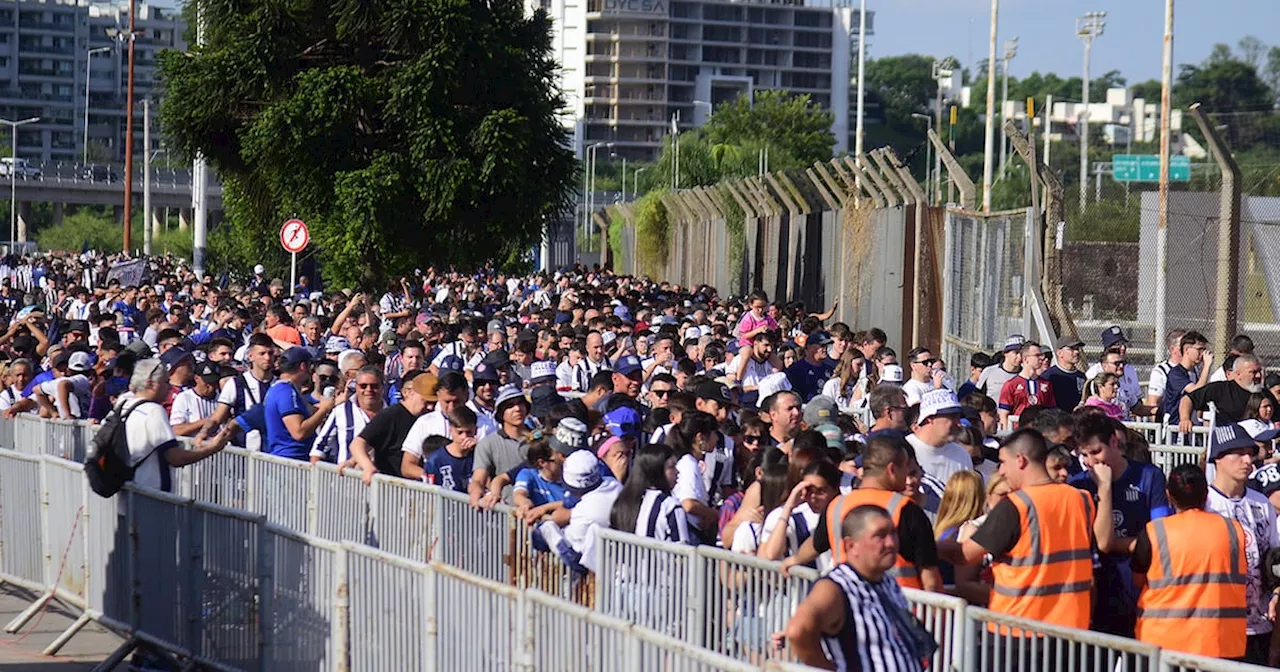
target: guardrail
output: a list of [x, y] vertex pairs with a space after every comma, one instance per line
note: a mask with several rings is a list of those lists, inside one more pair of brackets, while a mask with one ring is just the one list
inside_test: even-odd
[[[399, 568], [448, 567], [509, 591], [535, 589], [549, 599], [577, 602], [571, 613], [590, 607], [603, 623], [626, 623], [679, 648], [759, 665], [785, 654], [770, 649], [769, 636], [781, 630], [818, 575], [802, 567], [783, 578], [776, 563], [715, 548], [669, 544], [613, 530], [598, 531], [596, 576], [576, 576], [553, 554], [534, 551], [529, 528], [506, 506], [480, 512], [470, 507], [465, 496], [433, 486], [378, 475], [367, 488], [353, 471], [341, 473], [331, 464], [309, 465], [233, 448], [180, 470], [179, 495], [133, 492], [123, 528], [102, 525], [115, 519], [113, 502], [88, 493], [79, 465], [57, 458], [82, 452], [95, 428], [85, 423], [24, 418], [0, 422], [0, 438], [10, 435], [24, 454], [0, 450], [0, 579], [48, 592], [24, 614], [28, 617], [55, 596], [85, 610], [84, 622], [115, 613], [105, 607], [123, 599], [105, 588], [154, 578], [157, 591], [166, 581], [163, 566], [122, 569], [103, 562], [122, 532], [140, 520], [168, 535], [159, 544], [168, 549], [180, 547], [188, 510], [220, 515], [218, 526], [234, 527], [247, 520], [293, 539], [301, 556], [338, 552], [351, 563], [353, 554], [387, 561]], [[1137, 642], [1015, 619], [968, 607], [960, 598], [907, 590], [913, 610], [940, 645], [930, 669], [969, 672], [990, 669], [1030, 669], [1010, 656], [1052, 660], [1059, 650], [1101, 661], [1128, 660], [1145, 651]], [[1052, 655], [1021, 638], [975, 628], [975, 623], [1011, 625], [1055, 643]], [[189, 611], [160, 618], [140, 632], [153, 633], [194, 615]], [[417, 599], [413, 582], [407, 579], [390, 592], [412, 602]], [[89, 543], [81, 551], [61, 540], [74, 537], [81, 523]], [[1196, 668], [1193, 660], [1183, 666], [1189, 670], [1245, 672], [1246, 666]], [[260, 549], [275, 538], [217, 548]], [[56, 651], [83, 623], [79, 622], [49, 647]], [[312, 594], [321, 587], [309, 583], [289, 588]], [[239, 640], [218, 650], [239, 650], [249, 645]], [[43, 502], [43, 516], [31, 514], [32, 502]], [[171, 632], [156, 640], [178, 645]], [[236, 593], [256, 605], [261, 596]], [[125, 618], [109, 622], [116, 625], [138, 626]]]

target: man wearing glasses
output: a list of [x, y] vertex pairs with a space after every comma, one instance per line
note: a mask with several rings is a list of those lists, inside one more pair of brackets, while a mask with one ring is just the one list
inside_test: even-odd
[[382, 368], [375, 366], [364, 366], [356, 373], [354, 382], [355, 394], [331, 413], [321, 427], [311, 448], [309, 456], [312, 463], [320, 461], [342, 464], [350, 458], [350, 445], [363, 430], [370, 420], [384, 408], [384, 378]]
[[919, 404], [924, 394], [930, 391], [942, 388], [946, 373], [943, 369], [934, 369], [937, 359], [928, 348], [917, 347], [907, 354], [910, 367], [910, 380], [903, 384], [902, 388], [906, 396], [907, 406]]
[[[1157, 410], [1145, 405], [1132, 368], [1128, 366], [1128, 362], [1119, 350], [1113, 348], [1104, 351], [1098, 364], [1090, 368], [1091, 372], [1095, 367], [1100, 372], [1112, 373], [1122, 380], [1117, 394], [1116, 401], [1126, 412], [1125, 420], [1129, 420], [1134, 416], [1152, 416]], [[1128, 385], [1131, 376], [1134, 384]]]
[[[1155, 412], [1142, 403], [1144, 398], [1136, 369], [1128, 365], [1127, 356], [1128, 340], [1120, 326], [1113, 325], [1102, 332], [1101, 338], [1105, 355], [1086, 372], [1086, 378], [1091, 379], [1104, 369], [1117, 375], [1120, 379], [1119, 401], [1127, 408], [1131, 409], [1140, 405], [1148, 411], [1144, 412], [1133, 411], [1133, 415], [1149, 416]], [[1112, 352], [1119, 356], [1114, 359], [1122, 365], [1120, 369], [1107, 369], [1104, 363]]]
[[1001, 426], [1008, 426], [1010, 416], [1019, 416], [1028, 406], [1056, 407], [1057, 403], [1052, 385], [1038, 375], [1044, 355], [1041, 345], [1032, 341], [1027, 341], [1020, 347], [1021, 367], [1019, 374], [1004, 384], [998, 398], [998, 413]]

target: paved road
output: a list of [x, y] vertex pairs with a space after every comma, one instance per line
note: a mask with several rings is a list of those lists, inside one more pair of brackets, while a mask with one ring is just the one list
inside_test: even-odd
[[[93, 623], [86, 626], [54, 657], [44, 656], [40, 652], [74, 620], [74, 613], [54, 604], [49, 608], [36, 626], [32, 627], [40, 617], [34, 618], [20, 634], [0, 633], [0, 672], [87, 672], [104, 659], [122, 642], [121, 638]], [[0, 628], [31, 603], [35, 596], [25, 591], [7, 585], [0, 588]], [[122, 666], [116, 669], [124, 670], [127, 666]]]

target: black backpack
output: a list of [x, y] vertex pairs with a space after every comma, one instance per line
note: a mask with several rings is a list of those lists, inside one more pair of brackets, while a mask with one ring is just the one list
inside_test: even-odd
[[[92, 490], [101, 497], [108, 498], [118, 493], [126, 483], [134, 478], [137, 465], [131, 465], [125, 423], [129, 414], [144, 402], [139, 403], [127, 410], [123, 410], [125, 402], [121, 401], [106, 417], [92, 440], [92, 449], [84, 464], [86, 477]], [[141, 464], [150, 454], [136, 463]]]

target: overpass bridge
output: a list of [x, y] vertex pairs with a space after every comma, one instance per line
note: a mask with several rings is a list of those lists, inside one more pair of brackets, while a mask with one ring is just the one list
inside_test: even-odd
[[[17, 241], [25, 241], [32, 214], [32, 203], [43, 202], [53, 204], [54, 224], [60, 223], [67, 205], [107, 205], [115, 207], [117, 219], [123, 218], [123, 165], [97, 164], [93, 168], [74, 163], [33, 164], [40, 174], [21, 174], [14, 177], [12, 186], [18, 206]], [[189, 222], [192, 216], [192, 171], [188, 169], [152, 169], [150, 178], [153, 226], [159, 221], [158, 212], [162, 209], [178, 210], [180, 222]], [[222, 186], [212, 181], [206, 190], [209, 213], [221, 212], [222, 208]], [[142, 169], [134, 170], [133, 203], [137, 211], [142, 209], [144, 184]], [[0, 189], [7, 192], [10, 187], [10, 176], [0, 176]]]

